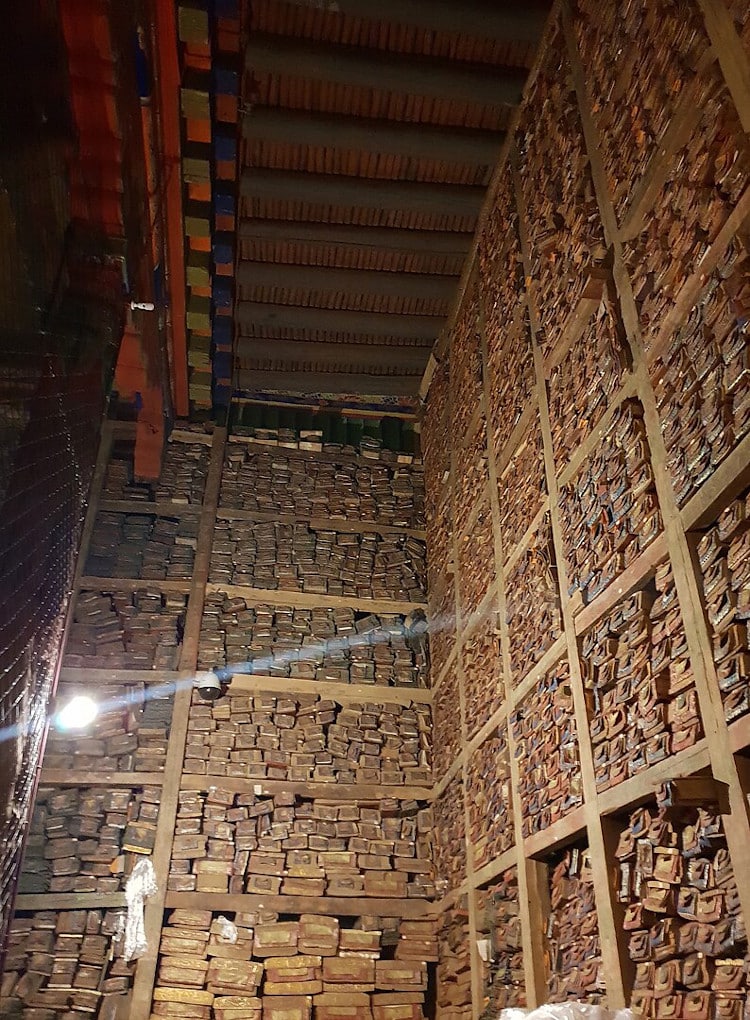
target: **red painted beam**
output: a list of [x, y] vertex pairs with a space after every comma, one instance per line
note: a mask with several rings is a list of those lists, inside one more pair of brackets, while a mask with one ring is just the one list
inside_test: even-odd
[[155, 35], [153, 50], [155, 97], [158, 105], [158, 141], [160, 146], [166, 259], [165, 272], [168, 301], [168, 333], [171, 349], [172, 390], [176, 414], [182, 418], [189, 413], [187, 362], [185, 272], [184, 232], [180, 167], [180, 122], [179, 103], [180, 75], [175, 4], [153, 0], [152, 6]]

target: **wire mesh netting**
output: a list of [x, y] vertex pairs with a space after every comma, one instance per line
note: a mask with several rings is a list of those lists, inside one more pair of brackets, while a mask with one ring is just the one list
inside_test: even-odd
[[75, 143], [67, 101], [67, 68], [56, 4], [50, 0], [36, 0], [17, 6], [0, 42], [0, 126], [3, 139], [0, 159], [0, 736], [0, 962], [44, 739], [77, 550], [97, 448], [108, 383], [121, 330], [122, 276], [118, 262], [108, 257], [105, 239], [72, 223], [68, 170]]

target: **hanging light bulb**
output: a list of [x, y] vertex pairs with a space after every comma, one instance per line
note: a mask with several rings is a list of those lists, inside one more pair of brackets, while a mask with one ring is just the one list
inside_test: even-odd
[[56, 728], [64, 730], [82, 729], [90, 725], [98, 715], [99, 705], [90, 697], [83, 695], [76, 695], [67, 702], [55, 715], [53, 722]]

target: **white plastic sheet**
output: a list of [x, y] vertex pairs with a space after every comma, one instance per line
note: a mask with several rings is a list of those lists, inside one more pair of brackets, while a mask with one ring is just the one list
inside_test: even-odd
[[235, 924], [223, 915], [220, 915], [217, 920], [220, 927], [220, 937], [231, 944], [235, 944], [238, 939], [238, 930]]
[[144, 905], [146, 898], [158, 891], [153, 865], [150, 858], [142, 858], [135, 866], [126, 884], [125, 892], [127, 907], [127, 917], [125, 923], [123, 957], [126, 962], [143, 956], [148, 947], [146, 939], [144, 919]]
[[499, 1020], [633, 1020], [633, 1012], [629, 1009], [613, 1011], [602, 1006], [576, 1001], [557, 1004], [547, 1004], [532, 1010], [509, 1008], [500, 1011]]

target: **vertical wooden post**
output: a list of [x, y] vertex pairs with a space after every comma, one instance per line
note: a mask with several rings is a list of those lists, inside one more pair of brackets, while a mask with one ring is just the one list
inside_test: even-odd
[[159, 891], [146, 903], [145, 926], [148, 951], [138, 962], [133, 988], [129, 1020], [147, 1020], [150, 1014], [167, 889], [167, 885], [182, 774], [182, 768], [193, 689], [191, 675], [197, 668], [200, 631], [220, 489], [227, 432], [225, 428], [214, 428], [211, 455], [199, 526], [197, 548], [186, 616], [184, 637], [180, 657], [180, 670], [185, 672], [185, 680], [177, 681], [154, 849], [152, 859]]

